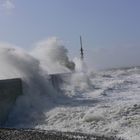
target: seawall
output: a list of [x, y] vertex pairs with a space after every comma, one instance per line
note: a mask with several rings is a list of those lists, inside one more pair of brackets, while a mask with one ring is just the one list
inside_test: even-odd
[[[0, 80], [0, 126], [4, 125], [6, 121], [10, 111], [12, 108], [15, 102], [19, 95], [22, 95], [22, 79], [20, 78], [16, 78], [14, 79], [10, 79]], [[62, 84], [67, 82], [69, 81], [68, 78], [70, 78], [71, 74], [72, 73], [64, 73], [62, 74], [55, 74], [49, 75], [49, 81], [56, 90], [59, 91], [61, 90], [61, 86]]]
[[19, 78], [15, 78], [17, 79], [12, 79], [0, 80], [0, 125], [3, 125], [7, 119], [9, 113], [13, 106], [15, 102], [17, 97], [22, 94], [22, 80]]

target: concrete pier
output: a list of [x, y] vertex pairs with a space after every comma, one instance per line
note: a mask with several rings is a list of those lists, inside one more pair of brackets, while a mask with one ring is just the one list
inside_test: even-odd
[[3, 125], [5, 122], [7, 118], [9, 113], [15, 102], [17, 97], [22, 94], [22, 80], [19, 78], [15, 78], [17, 79], [12, 79], [0, 80], [0, 125]]
[[[14, 78], [16, 79], [10, 79], [0, 80], [0, 126], [4, 125], [4, 123], [5, 123], [10, 112], [10, 111], [15, 103], [16, 100], [19, 95], [22, 95], [22, 79], [18, 78]], [[50, 77], [49, 81], [56, 90], [59, 91], [62, 84], [67, 81], [67, 79], [71, 74], [67, 73], [69, 74], [65, 73], [67, 74], [54, 74], [50, 75]]]

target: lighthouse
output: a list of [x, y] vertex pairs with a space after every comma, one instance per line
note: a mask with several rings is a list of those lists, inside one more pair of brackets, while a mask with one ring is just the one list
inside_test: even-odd
[[81, 47], [80, 50], [81, 59], [83, 62], [84, 56], [84, 52], [82, 42], [82, 37], [80, 35], [80, 43]]

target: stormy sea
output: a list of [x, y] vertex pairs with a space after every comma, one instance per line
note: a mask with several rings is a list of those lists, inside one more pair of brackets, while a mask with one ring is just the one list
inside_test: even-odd
[[[37, 44], [36, 48], [28, 53], [25, 51], [15, 47], [7, 45], [0, 48], [0, 79], [20, 78], [22, 79], [23, 87], [23, 94], [18, 97], [10, 112], [5, 124], [0, 127], [5, 128], [28, 129], [35, 129], [44, 131], [73, 132], [91, 134], [95, 134], [99, 136], [113, 136], [127, 140], [140, 140], [140, 67], [120, 68], [96, 71], [87, 71], [86, 64], [77, 58], [73, 61], [69, 60], [66, 49], [58, 43], [56, 39], [51, 39], [51, 40]], [[75, 71], [73, 69], [75, 64]]]

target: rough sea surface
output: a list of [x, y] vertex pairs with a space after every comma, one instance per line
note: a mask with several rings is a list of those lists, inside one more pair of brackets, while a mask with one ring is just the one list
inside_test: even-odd
[[66, 101], [60, 102], [58, 106], [45, 113], [46, 118], [43, 124], [37, 126], [37, 128], [46, 129], [55, 129], [63, 131], [72, 131], [92, 133], [107, 135], [115, 135], [126, 139], [133, 140], [140, 140], [140, 68], [127, 68], [125, 69], [115, 69], [99, 72], [95, 72], [85, 75], [87, 74], [78, 73], [74, 75], [71, 80], [71, 84], [67, 83], [64, 83], [63, 90], [65, 95], [69, 96], [69, 99], [63, 99]]
[[[123, 138], [127, 140], [140, 140], [140, 67], [133, 68], [129, 68], [115, 69], [97, 72], [88, 73], [76, 73], [69, 76], [63, 77], [62, 84], [57, 87], [57, 91], [59, 95], [54, 97], [47, 96], [45, 100], [44, 96], [43, 94], [43, 99], [39, 98], [40, 102], [35, 109], [33, 101], [30, 105], [30, 109], [26, 107], [22, 112], [18, 112], [18, 102], [14, 110], [11, 114], [8, 121], [6, 126], [9, 126], [21, 128], [35, 128], [45, 130], [55, 130], [67, 132], [67, 131], [101, 135], [110, 136], [115, 136]], [[31, 97], [35, 100], [38, 98]], [[42, 104], [46, 103], [44, 107]], [[12, 118], [16, 118], [15, 120]], [[41, 106], [41, 108], [38, 107]], [[38, 109], [38, 111], [35, 110]]]

